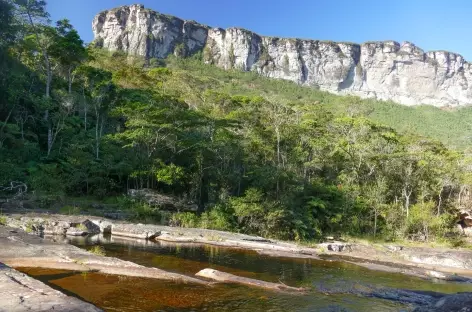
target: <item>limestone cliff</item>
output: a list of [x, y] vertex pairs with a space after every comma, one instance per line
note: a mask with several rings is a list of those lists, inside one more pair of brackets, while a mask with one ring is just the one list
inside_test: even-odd
[[132, 5], [117, 8], [99, 13], [93, 20], [93, 31], [98, 45], [111, 50], [121, 50], [127, 53], [156, 58], [163, 58], [173, 53], [186, 56], [202, 51], [204, 61], [226, 69], [235, 68], [247, 71], [255, 71], [267, 77], [291, 80], [302, 85], [312, 86], [337, 94], [351, 94], [366, 98], [372, 97], [383, 100], [390, 100], [407, 105], [427, 104], [437, 106], [460, 106], [472, 104], [472, 67], [459, 54], [442, 51], [425, 52], [408, 41], [401, 44], [393, 41], [377, 42], [368, 42], [361, 44], [267, 37], [239, 28], [222, 29], [205, 26], [193, 21], [187, 21], [146, 9], [141, 5]]

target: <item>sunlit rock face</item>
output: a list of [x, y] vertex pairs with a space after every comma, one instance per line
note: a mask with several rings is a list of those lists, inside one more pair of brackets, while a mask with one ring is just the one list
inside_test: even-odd
[[368, 42], [361, 44], [324, 41], [265, 37], [241, 28], [212, 28], [193, 21], [187, 21], [146, 9], [141, 5], [132, 5], [117, 8], [99, 13], [93, 20], [93, 29], [96, 44], [104, 48], [121, 51], [150, 58], [164, 58], [173, 53], [182, 56], [187, 56], [200, 52], [205, 62], [226, 69], [234, 68], [246, 71], [254, 71], [266, 77], [290, 80], [302, 85], [314, 87], [334, 93], [355, 95], [365, 98], [374, 98], [382, 100], [390, 100], [407, 105], [461, 106], [472, 104], [472, 67], [462, 56], [454, 53], [442, 51], [425, 52], [411, 43], [405, 42], [401, 44], [393, 41], [377, 42]]

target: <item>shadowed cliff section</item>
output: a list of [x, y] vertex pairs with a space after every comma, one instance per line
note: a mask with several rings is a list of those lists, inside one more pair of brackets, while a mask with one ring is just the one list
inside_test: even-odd
[[390, 100], [407, 105], [462, 106], [472, 104], [472, 68], [461, 55], [444, 51], [425, 52], [411, 43], [405, 42], [401, 44], [393, 41], [377, 42], [368, 42], [361, 44], [313, 40], [292, 39], [261, 36], [253, 32], [239, 28], [212, 28], [193, 21], [185, 21], [176, 17], [166, 15], [147, 9], [142, 5], [131, 5], [117, 8], [99, 13], [93, 20], [93, 28], [96, 44], [107, 49], [121, 51], [150, 58], [164, 58], [171, 54], [185, 57], [201, 52], [204, 62], [226, 69], [240, 69], [246, 71], [254, 71], [266, 77], [289, 80], [304, 85], [319, 88], [333, 93], [357, 95], [363, 98], [375, 98], [381, 100]]

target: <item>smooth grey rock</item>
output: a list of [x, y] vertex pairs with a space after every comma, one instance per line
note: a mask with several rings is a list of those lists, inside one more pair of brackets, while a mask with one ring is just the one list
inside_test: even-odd
[[150, 225], [136, 224], [129, 224], [124, 223], [120, 224], [113, 224], [111, 231], [112, 235], [128, 237], [142, 239], [151, 239], [156, 237], [160, 235], [161, 233], [157, 226]]
[[102, 232], [100, 225], [95, 223], [88, 219], [81, 223], [87, 230], [85, 231], [89, 234], [98, 234]]
[[[112, 225], [112, 223], [106, 220], [90, 220], [90, 222], [94, 224], [94, 226], [98, 227], [100, 233], [108, 234], [111, 233]], [[92, 233], [96, 234], [95, 232]]]
[[193, 21], [187, 21], [146, 9], [141, 5], [129, 5], [98, 13], [92, 24], [96, 45], [111, 50], [116, 50], [149, 58], [164, 58], [171, 54], [190, 55], [202, 51], [205, 63], [213, 64], [226, 69], [234, 68], [246, 71], [254, 71], [266, 77], [290, 80], [302, 85], [315, 87], [332, 93], [356, 95], [365, 98], [376, 98], [382, 100], [390, 100], [407, 105], [461, 106], [472, 104], [472, 66], [459, 54], [442, 51], [425, 52], [410, 42], [399, 43], [394, 41], [368, 42], [361, 44], [313, 40], [291, 39], [261, 36], [253, 32], [239, 28], [222, 29], [205, 26]]
[[411, 249], [409, 248], [402, 251], [401, 255], [407, 260], [415, 263], [447, 267], [463, 269], [468, 269], [472, 268], [472, 254], [470, 251], [462, 250], [437, 250], [433, 252], [425, 248], [417, 248]]
[[330, 251], [339, 252], [347, 251], [351, 251], [352, 249], [351, 245], [349, 244], [344, 243], [340, 242], [334, 242], [330, 243], [323, 243], [319, 244], [319, 246], [325, 248]]

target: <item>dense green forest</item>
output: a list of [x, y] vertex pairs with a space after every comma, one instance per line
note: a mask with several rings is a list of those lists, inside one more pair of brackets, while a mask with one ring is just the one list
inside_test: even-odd
[[[136, 211], [148, 221], [235, 231], [293, 240], [307, 240], [329, 234], [368, 235], [392, 240], [404, 238], [430, 240], [456, 236], [457, 210], [466, 205], [468, 186], [472, 183], [469, 158], [465, 152], [468, 143], [472, 114], [469, 109], [451, 112], [428, 107], [411, 108], [379, 101], [337, 96], [284, 81], [266, 79], [251, 73], [225, 71], [203, 63], [199, 54], [186, 58], [171, 56], [164, 60], [147, 60], [85, 46], [73, 26], [65, 19], [53, 24], [49, 21], [43, 0], [0, 0], [0, 187], [4, 195], [13, 196], [19, 192], [38, 199], [74, 197], [119, 198], [123, 209]], [[166, 217], [159, 209], [126, 198], [128, 189], [151, 189], [198, 204], [198, 212], [178, 212]]]

